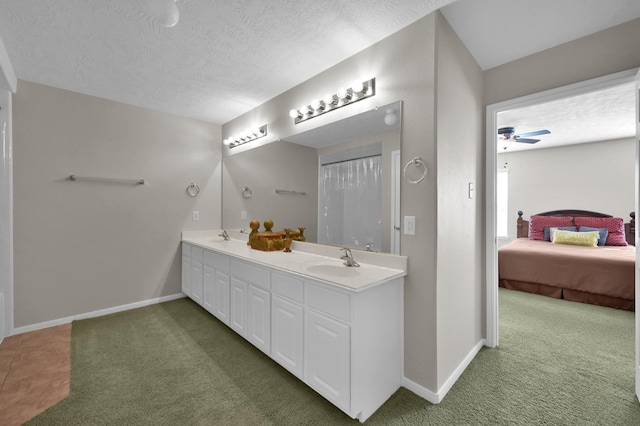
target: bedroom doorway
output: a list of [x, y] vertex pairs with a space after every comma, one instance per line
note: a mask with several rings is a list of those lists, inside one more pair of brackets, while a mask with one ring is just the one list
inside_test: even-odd
[[[496, 201], [498, 165], [498, 140], [496, 136], [498, 132], [498, 114], [507, 111], [527, 107], [576, 96], [624, 84], [634, 83], [638, 69], [634, 69], [534, 94], [486, 106], [486, 139], [487, 143], [486, 160], [486, 247], [487, 262], [486, 273], [486, 346], [495, 347], [499, 345], [498, 302], [498, 269], [497, 206]], [[638, 184], [638, 161], [636, 157], [636, 189]], [[638, 195], [636, 190], [635, 208], [638, 212]], [[638, 372], [640, 375], [640, 360], [638, 360]], [[637, 149], [636, 156], [640, 155]]]

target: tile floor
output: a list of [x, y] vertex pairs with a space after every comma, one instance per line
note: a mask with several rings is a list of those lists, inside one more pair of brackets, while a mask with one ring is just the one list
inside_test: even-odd
[[71, 323], [13, 336], [6, 337], [0, 345], [0, 425], [7, 426], [20, 425], [51, 406], [64, 399], [69, 395], [70, 379], [70, 359]]

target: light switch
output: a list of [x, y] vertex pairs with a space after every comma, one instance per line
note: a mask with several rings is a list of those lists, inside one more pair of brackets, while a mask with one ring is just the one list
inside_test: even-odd
[[199, 219], [199, 211], [192, 211], [192, 220], [194, 221], [198, 221]]
[[415, 220], [415, 216], [404, 216], [404, 234], [407, 235], [415, 235], [415, 227], [416, 225]]
[[245, 211], [241, 211], [241, 219], [246, 219], [247, 217], [247, 212]]
[[468, 187], [468, 197], [469, 199], [473, 199], [474, 197], [475, 188], [474, 184], [475, 183], [469, 182]]

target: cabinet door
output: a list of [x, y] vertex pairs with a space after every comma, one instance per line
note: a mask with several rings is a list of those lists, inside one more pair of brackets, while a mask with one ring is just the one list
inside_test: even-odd
[[271, 334], [272, 346], [271, 355], [273, 359], [293, 374], [299, 378], [303, 378], [303, 308], [300, 306], [273, 295], [272, 298], [272, 336]]
[[229, 323], [229, 301], [230, 281], [228, 275], [217, 270], [215, 273], [214, 293], [213, 300], [214, 311], [213, 313], [219, 320], [228, 325]]
[[329, 318], [310, 310], [306, 310], [305, 319], [305, 347], [304, 360], [305, 382], [323, 396], [348, 412], [350, 408], [350, 326]]
[[182, 271], [181, 290], [186, 296], [191, 297], [191, 261], [190, 257], [183, 255], [182, 258]]
[[213, 302], [214, 300], [215, 278], [215, 269], [210, 266], [205, 264], [203, 268], [203, 307], [208, 311], [213, 314], [214, 312], [214, 306]]
[[247, 334], [247, 327], [246, 323], [247, 317], [247, 290], [248, 286], [245, 282], [231, 276], [230, 289], [230, 297], [229, 326], [239, 334], [246, 338]]
[[196, 302], [202, 305], [203, 283], [203, 263], [200, 261], [193, 258], [191, 260], [191, 298]]
[[247, 336], [248, 340], [265, 353], [270, 355], [271, 343], [271, 298], [270, 293], [253, 285], [249, 285], [248, 290], [248, 309]]

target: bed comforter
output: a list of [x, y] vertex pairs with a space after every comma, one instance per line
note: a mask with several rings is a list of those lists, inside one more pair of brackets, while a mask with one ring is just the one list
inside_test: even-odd
[[620, 247], [614, 246], [591, 247], [557, 244], [525, 238], [520, 238], [507, 244], [499, 249], [499, 279], [501, 287], [541, 294], [554, 297], [630, 310], [634, 310], [635, 278], [635, 246]]

